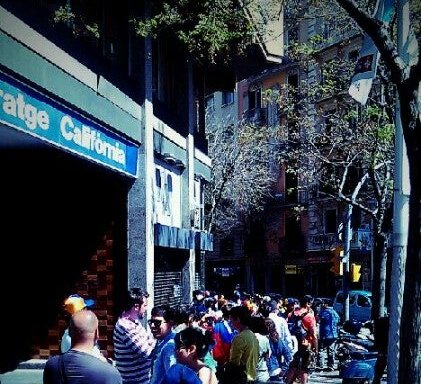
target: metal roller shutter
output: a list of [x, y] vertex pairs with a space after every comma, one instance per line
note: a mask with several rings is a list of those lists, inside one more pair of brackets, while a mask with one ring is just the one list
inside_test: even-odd
[[156, 272], [155, 275], [154, 304], [156, 306], [166, 304], [168, 304], [172, 307], [179, 306], [182, 302], [182, 279], [181, 272], [167, 271], [169, 272]]

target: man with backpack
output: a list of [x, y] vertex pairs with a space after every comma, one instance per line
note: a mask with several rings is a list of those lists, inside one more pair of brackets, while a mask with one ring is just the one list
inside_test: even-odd
[[306, 384], [308, 381], [308, 377], [315, 367], [315, 358], [317, 354], [318, 347], [317, 340], [317, 329], [315, 316], [311, 306], [313, 302], [313, 297], [309, 295], [305, 295], [300, 300], [300, 307], [294, 310], [289, 319], [290, 331], [297, 339], [298, 343], [298, 350], [294, 355], [293, 360], [290, 364], [286, 377], [286, 384], [291, 384], [298, 378], [302, 384]]
[[[334, 371], [334, 344], [338, 337], [338, 327], [340, 320], [338, 313], [333, 309], [328, 299], [323, 299], [321, 309], [317, 317], [319, 324], [319, 352], [317, 356], [317, 370]], [[326, 360], [325, 362], [327, 356], [327, 366], [325, 366]]]

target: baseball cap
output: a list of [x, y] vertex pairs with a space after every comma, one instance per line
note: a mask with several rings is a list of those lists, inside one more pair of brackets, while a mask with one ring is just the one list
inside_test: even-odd
[[69, 296], [69, 297], [65, 299], [63, 306], [66, 312], [67, 312], [71, 315], [85, 308], [87, 308], [92, 307], [95, 303], [96, 302], [92, 299], [85, 299], [78, 295], [78, 294], [74, 294]]

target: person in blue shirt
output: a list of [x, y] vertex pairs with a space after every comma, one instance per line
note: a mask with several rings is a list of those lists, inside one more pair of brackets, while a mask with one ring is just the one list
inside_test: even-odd
[[[337, 312], [333, 309], [328, 299], [324, 299], [318, 316], [319, 328], [319, 352], [317, 356], [317, 369], [319, 370], [334, 371], [334, 344], [338, 336], [338, 325], [340, 321], [340, 318]], [[325, 366], [325, 356], [327, 356], [327, 366]]]
[[152, 308], [151, 314], [151, 318], [148, 323], [154, 336], [157, 340], [157, 345], [153, 353], [152, 374], [150, 384], [162, 384], [167, 373], [171, 366], [176, 363], [174, 338], [176, 334], [173, 329], [175, 322], [176, 313], [169, 305], [162, 305]]

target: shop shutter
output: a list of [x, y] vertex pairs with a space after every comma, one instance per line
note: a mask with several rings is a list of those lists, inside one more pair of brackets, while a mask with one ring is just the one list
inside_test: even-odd
[[172, 307], [176, 307], [182, 303], [182, 283], [181, 272], [165, 271], [167, 272], [156, 272], [155, 275], [154, 305], [156, 306], [166, 304], [168, 304]]

